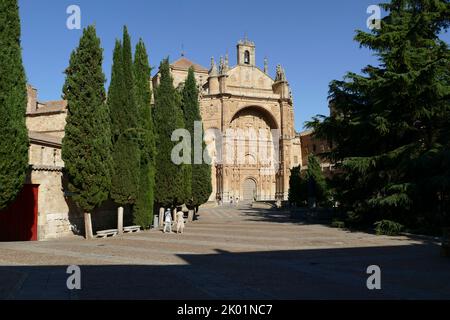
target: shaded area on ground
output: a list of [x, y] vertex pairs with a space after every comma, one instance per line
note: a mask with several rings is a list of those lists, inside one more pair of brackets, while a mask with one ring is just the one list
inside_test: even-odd
[[[67, 266], [0, 266], [0, 299], [205, 299], [396, 299], [450, 299], [450, 260], [441, 258], [436, 254], [438, 247], [431, 244], [388, 247], [270, 251], [234, 253], [216, 249], [216, 254], [188, 254], [178, 255], [187, 263], [182, 265], [81, 265], [82, 290], [69, 291], [66, 286], [67, 276], [66, 272]], [[369, 265], [379, 265], [382, 271], [382, 291], [369, 291], [366, 286], [367, 275], [366, 270]]]

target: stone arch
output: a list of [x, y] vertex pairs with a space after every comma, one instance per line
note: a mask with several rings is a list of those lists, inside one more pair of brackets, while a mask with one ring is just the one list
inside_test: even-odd
[[244, 54], [244, 63], [248, 65], [249, 63], [250, 65], [250, 51], [248, 50], [246, 50]]
[[280, 127], [276, 118], [273, 114], [272, 112], [261, 106], [255, 105], [250, 105], [241, 108], [235, 112], [231, 118], [229, 125], [231, 125], [233, 121], [240, 117], [242, 115], [244, 115], [251, 112], [252, 111], [256, 111], [263, 116], [264, 119], [270, 127], [272, 129], [279, 129]]
[[245, 155], [245, 165], [256, 165], [257, 163], [257, 155], [256, 155], [253, 153], [248, 153], [248, 151]]
[[271, 130], [278, 130], [277, 122], [273, 114], [268, 110], [261, 106], [255, 106], [251, 105], [242, 108], [234, 113], [228, 126], [231, 130], [230, 134], [226, 136], [227, 141], [232, 141], [234, 145], [233, 151], [227, 153], [227, 159], [231, 159], [235, 164], [247, 166], [247, 159], [250, 152], [256, 159], [256, 163], [250, 163], [251, 166], [257, 168], [260, 166], [268, 166], [275, 163], [278, 156], [277, 149], [277, 140], [278, 135]]

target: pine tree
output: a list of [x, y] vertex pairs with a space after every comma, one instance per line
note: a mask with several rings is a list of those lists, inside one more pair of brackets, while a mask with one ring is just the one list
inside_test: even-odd
[[167, 58], [160, 64], [160, 84], [155, 90], [155, 109], [154, 113], [155, 129], [157, 136], [157, 147], [155, 189], [155, 200], [158, 205], [162, 207], [180, 205], [184, 203], [185, 197], [184, 180], [185, 176], [181, 166], [176, 165], [171, 159], [172, 149], [176, 146], [176, 142], [171, 141], [172, 133], [177, 129], [184, 128], [183, 114], [181, 108], [181, 98], [174, 86], [172, 77], [170, 73], [170, 66]]
[[137, 198], [139, 182], [140, 160], [140, 154], [138, 142], [138, 109], [135, 101], [134, 84], [133, 67], [131, 45], [131, 41], [126, 27], [124, 27], [122, 45], [117, 41], [114, 52], [111, 82], [108, 94], [108, 103], [110, 111], [112, 134], [112, 149], [113, 169], [111, 193], [112, 199], [120, 206], [133, 205]]
[[68, 104], [68, 113], [66, 121], [65, 134], [62, 145], [62, 154], [68, 179], [68, 189], [73, 195], [73, 200], [78, 207], [85, 212], [85, 229], [87, 238], [92, 238], [92, 227], [90, 215], [94, 209], [100, 206], [108, 197], [111, 185], [110, 177], [111, 173], [111, 136], [108, 107], [105, 103], [105, 91], [104, 87], [105, 77], [102, 70], [103, 52], [100, 46], [100, 40], [96, 35], [95, 26], [90, 26], [83, 31], [78, 48], [74, 50], [71, 56], [69, 67], [65, 70], [66, 78], [62, 93]]
[[[202, 121], [199, 106], [198, 90], [193, 67], [191, 67], [188, 72], [188, 76], [183, 88], [182, 95], [183, 106], [185, 125], [191, 136], [191, 154], [192, 166], [188, 166], [188, 175], [190, 174], [186, 180], [188, 184], [187, 191], [187, 195], [190, 195], [191, 201], [190, 205], [197, 207], [207, 202], [212, 192], [211, 179], [211, 168], [209, 163], [209, 159], [203, 160], [203, 150], [206, 150], [206, 145], [203, 138], [203, 128]], [[194, 139], [202, 139], [196, 143], [201, 145], [202, 149], [197, 151], [198, 155], [194, 155], [196, 142]], [[198, 127], [197, 130], [195, 130], [196, 123]], [[200, 131], [201, 128], [201, 134], [195, 131]]]
[[150, 80], [151, 70], [147, 53], [144, 42], [140, 40], [136, 47], [134, 63], [134, 74], [136, 101], [138, 109], [139, 119], [139, 137], [141, 154], [140, 157], [140, 177], [138, 194], [134, 208], [134, 224], [139, 225], [145, 228], [149, 227], [153, 219], [153, 213], [155, 178], [156, 171], [155, 167], [156, 147], [155, 142], [154, 124], [151, 109], [151, 99], [152, 95], [150, 87]]
[[17, 196], [23, 186], [28, 168], [28, 136], [25, 121], [25, 115], [27, 102], [26, 83], [26, 77], [22, 61], [22, 56], [20, 44], [20, 35], [21, 33], [19, 12], [17, 0], [2, 0], [0, 4], [0, 118], [0, 210], [9, 205]]
[[333, 141], [335, 146], [329, 157], [340, 165], [339, 171], [343, 174], [337, 175], [340, 199], [344, 209], [350, 212], [352, 217], [363, 223], [369, 223], [386, 218], [395, 220], [414, 226], [420, 225], [427, 221], [436, 225], [448, 217], [450, 190], [449, 120], [450, 106], [450, 58], [448, 45], [438, 37], [449, 25], [449, 0], [393, 0], [381, 6], [389, 13], [381, 22], [381, 29], [375, 29], [370, 33], [358, 31], [355, 39], [363, 46], [373, 50], [379, 58], [380, 66], [368, 66], [363, 70], [363, 74], [349, 73], [343, 81], [333, 81], [330, 86], [330, 97], [332, 101], [332, 113], [330, 117], [318, 117], [309, 125], [316, 129], [317, 135]]

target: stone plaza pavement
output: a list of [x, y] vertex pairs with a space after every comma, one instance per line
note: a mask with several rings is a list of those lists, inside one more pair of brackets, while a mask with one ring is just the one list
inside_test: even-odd
[[[0, 299], [271, 299], [450, 299], [450, 260], [439, 257], [439, 246], [431, 239], [404, 237], [387, 237], [361, 233], [352, 233], [317, 224], [307, 224], [289, 219], [288, 213], [241, 206], [239, 209], [226, 207], [201, 210], [197, 221], [188, 224], [184, 235], [165, 234], [155, 230], [106, 239], [87, 241], [77, 237], [46, 242], [0, 243]], [[69, 265], [78, 265], [81, 269], [81, 290], [69, 291], [66, 286], [67, 277], [66, 270]], [[378, 265], [381, 269], [381, 290], [371, 291], [367, 289], [367, 268], [371, 265]]]

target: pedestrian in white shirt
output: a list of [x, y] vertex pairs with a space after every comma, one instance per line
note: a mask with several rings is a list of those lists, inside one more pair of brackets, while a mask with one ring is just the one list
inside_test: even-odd
[[165, 222], [163, 232], [165, 233], [167, 232], [172, 233], [172, 219], [170, 209], [167, 209], [165, 213], [164, 220]]

